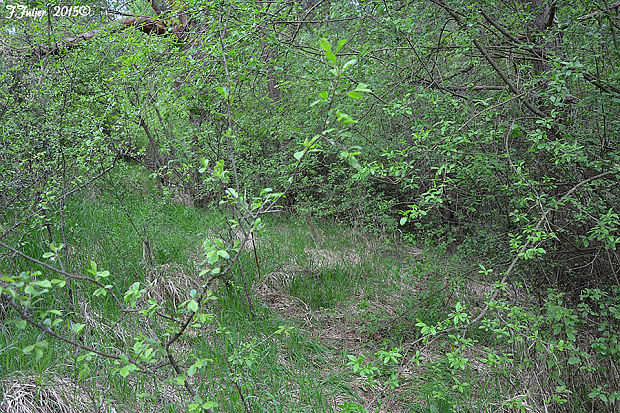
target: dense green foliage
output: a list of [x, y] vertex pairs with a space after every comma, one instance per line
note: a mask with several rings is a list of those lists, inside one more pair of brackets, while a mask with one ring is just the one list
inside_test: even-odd
[[[75, 15], [33, 17], [20, 11], [44, 10], [36, 2], [14, 10], [8, 2], [0, 19], [0, 318], [0, 374], [7, 401], [11, 380], [23, 375], [64, 377], [92, 390], [90, 408], [120, 406], [128, 411], [378, 411], [610, 411], [619, 407], [620, 311], [620, 82], [617, 3], [522, 0], [512, 2], [414, 1], [135, 1], [120, 5], [114, 2], [78, 3]], [[326, 325], [345, 328], [343, 343], [326, 345], [314, 328], [333, 338]]]

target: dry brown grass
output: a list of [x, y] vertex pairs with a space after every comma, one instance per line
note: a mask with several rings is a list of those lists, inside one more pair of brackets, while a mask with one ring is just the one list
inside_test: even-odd
[[361, 263], [363, 258], [361, 254], [350, 249], [344, 249], [340, 251], [334, 251], [326, 249], [315, 249], [307, 248], [306, 251], [313, 265], [314, 266], [320, 268], [332, 268], [343, 264], [358, 265]]
[[89, 398], [82, 389], [70, 380], [56, 377], [46, 378], [35, 375], [20, 375], [0, 381], [2, 396], [0, 403], [0, 412], [5, 413], [65, 413], [93, 411], [93, 407]]
[[[68, 413], [89, 412], [96, 413], [126, 413], [144, 411], [136, 406], [120, 405], [107, 398], [94, 397], [92, 392], [95, 388], [98, 395], [110, 394], [109, 384], [100, 377], [86, 383], [78, 384], [73, 380], [56, 376], [43, 376], [22, 373], [0, 381], [0, 413]], [[154, 396], [149, 404], [148, 411], [155, 412], [169, 411], [164, 406], [169, 403], [173, 403], [178, 406], [183, 406], [190, 398], [183, 389], [166, 383], [159, 380], [156, 386], [143, 381], [142, 385], [148, 384], [145, 390]]]
[[185, 191], [181, 188], [177, 187], [173, 187], [171, 197], [174, 203], [182, 206], [189, 207], [194, 207], [194, 200], [193, 196]]
[[188, 299], [190, 291], [193, 289], [199, 290], [201, 286], [199, 277], [195, 274], [188, 274], [181, 265], [173, 263], [169, 263], [152, 267], [148, 274], [145, 285], [148, 291], [148, 297], [154, 299], [160, 303], [168, 303], [175, 311], [181, 303]]
[[7, 300], [4, 296], [0, 296], [0, 331], [2, 331], [5, 327], [5, 325], [4, 320], [8, 311], [9, 305]]
[[310, 310], [309, 307], [300, 299], [289, 294], [287, 289], [291, 282], [303, 272], [302, 268], [295, 265], [286, 265], [280, 269], [266, 275], [262, 282], [255, 284], [254, 288], [255, 294], [259, 300], [272, 309], [289, 319], [305, 319]]

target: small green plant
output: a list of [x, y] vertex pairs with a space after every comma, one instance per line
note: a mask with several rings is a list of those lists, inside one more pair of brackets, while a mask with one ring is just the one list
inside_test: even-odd
[[341, 409], [340, 410], [341, 413], [361, 413], [369, 411], [365, 409], [361, 406], [354, 402], [344, 402], [343, 404], [336, 406]]

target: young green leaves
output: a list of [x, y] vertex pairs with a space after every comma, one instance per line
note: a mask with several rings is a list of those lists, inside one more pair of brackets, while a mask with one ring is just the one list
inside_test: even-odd
[[[327, 39], [323, 38], [319, 40], [319, 45], [322, 50], [327, 62], [332, 68], [329, 72], [336, 77], [340, 77], [348, 69], [353, 66], [357, 63], [357, 59], [353, 58], [342, 64], [340, 60], [337, 56], [337, 54], [343, 47], [347, 41], [343, 39], [339, 41], [334, 49], [332, 49], [332, 46]], [[327, 96], [323, 97], [326, 101]], [[366, 90], [369, 92], [371, 90]]]
[[336, 66], [339, 62], [338, 58], [336, 56], [333, 52], [330, 44], [326, 39], [322, 38], [319, 43], [321, 48], [323, 49], [325, 56], [329, 61], [331, 65]]
[[351, 91], [347, 92], [348, 96], [354, 99], [360, 99], [364, 96], [360, 93], [362, 92], [367, 93], [372, 93], [372, 92], [368, 87], [368, 85], [363, 83], [359, 83], [357, 87]]

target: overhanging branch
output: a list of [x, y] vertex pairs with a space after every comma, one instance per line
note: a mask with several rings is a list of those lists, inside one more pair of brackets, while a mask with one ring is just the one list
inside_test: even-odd
[[[2, 55], [19, 55], [43, 57], [53, 55], [58, 55], [76, 48], [80, 46], [83, 42], [91, 39], [98, 35], [105, 33], [110, 33], [131, 28], [150, 35], [160, 36], [175, 35], [179, 33], [179, 28], [171, 25], [164, 21], [158, 20], [149, 16], [141, 15], [139, 16], [130, 16], [118, 21], [111, 23], [103, 28], [91, 30], [80, 34], [76, 36], [67, 37], [62, 40], [49, 45], [40, 45], [33, 47], [5, 48], [0, 53]], [[127, 15], [126, 14], [113, 12], [115, 14]]]

